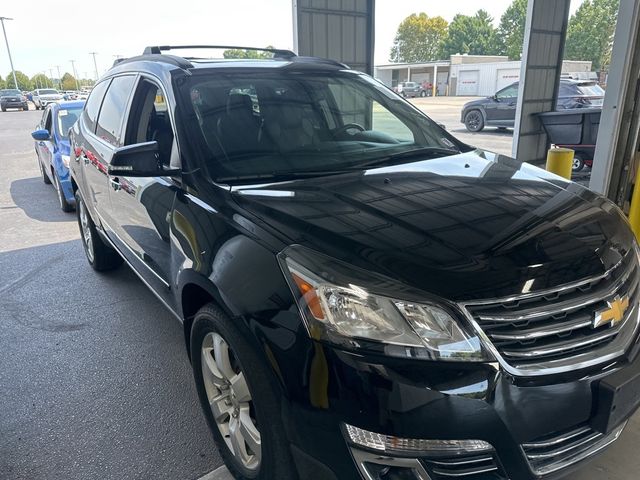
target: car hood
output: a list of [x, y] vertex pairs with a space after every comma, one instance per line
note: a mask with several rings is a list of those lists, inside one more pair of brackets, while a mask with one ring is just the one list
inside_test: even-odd
[[22, 95], [12, 94], [10, 95], [4, 95], [0, 96], [0, 99], [16, 99], [20, 100], [22, 99]]
[[470, 107], [483, 105], [487, 104], [490, 100], [489, 97], [484, 97], [486, 98], [482, 98], [475, 100], [470, 101], [464, 104], [463, 109], [467, 109]]
[[477, 150], [459, 155], [364, 171], [275, 184], [233, 187], [232, 195], [244, 210], [278, 231], [288, 243], [302, 245], [348, 263], [392, 278], [397, 281], [453, 301], [500, 297], [546, 289], [602, 273], [616, 264], [633, 244], [632, 235], [617, 208], [612, 203], [577, 184], [508, 157]]
[[63, 96], [59, 94], [43, 94], [45, 95], [40, 95], [37, 97], [43, 99], [48, 100], [58, 100], [63, 98]]

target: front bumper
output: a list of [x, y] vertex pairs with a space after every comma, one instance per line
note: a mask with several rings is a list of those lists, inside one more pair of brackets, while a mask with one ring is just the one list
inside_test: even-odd
[[0, 102], [0, 108], [4, 108], [9, 109], [14, 108], [21, 109], [28, 108], [28, 104], [27, 101], [4, 101]]
[[[287, 351], [280, 351], [276, 344], [269, 345], [270, 356], [278, 365], [278, 373], [289, 399], [283, 417], [300, 475], [321, 480], [368, 478], [356, 468], [356, 462], [374, 458], [392, 459], [397, 466], [413, 460], [426, 471], [430, 480], [444, 480], [465, 470], [465, 480], [525, 480], [561, 478], [580, 466], [618, 438], [624, 424], [624, 419], [604, 435], [590, 427], [598, 413], [598, 386], [600, 382], [621, 372], [640, 371], [640, 360], [629, 357], [606, 367], [570, 375], [522, 380], [504, 374], [496, 364], [457, 364], [371, 357], [314, 343], [305, 362], [292, 362]], [[477, 440], [489, 443], [494, 449], [475, 455], [432, 455], [427, 452], [408, 455], [383, 452], [347, 442], [346, 425], [370, 432], [394, 436], [400, 439]], [[380, 479], [411, 478], [380, 475]]]

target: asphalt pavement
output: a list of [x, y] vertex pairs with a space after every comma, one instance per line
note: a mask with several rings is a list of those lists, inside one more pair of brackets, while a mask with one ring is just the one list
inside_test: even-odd
[[101, 479], [198, 479], [222, 464], [200, 409], [185, 348], [181, 324], [170, 315], [127, 266], [106, 274], [95, 273], [86, 262], [79, 237], [75, 214], [60, 211], [53, 186], [43, 184], [37, 166], [33, 142], [30, 135], [42, 112], [0, 112], [0, 479], [48, 480]]
[[[75, 215], [60, 211], [53, 186], [43, 184], [37, 166], [31, 132], [42, 113], [34, 111], [0, 113], [0, 480], [155, 479], [190, 480], [205, 476], [209, 480], [229, 478], [223, 470], [215, 470], [222, 464], [199, 408], [180, 323], [170, 315], [127, 266], [106, 274], [98, 274], [87, 265], [79, 238]], [[616, 444], [587, 467], [566, 480], [630, 480], [638, 478], [640, 459], [636, 452], [640, 439], [640, 415], [636, 415]], [[431, 116], [438, 121], [455, 118], [460, 112], [451, 105], [430, 109]], [[486, 138], [501, 149], [511, 140], [508, 132]]]

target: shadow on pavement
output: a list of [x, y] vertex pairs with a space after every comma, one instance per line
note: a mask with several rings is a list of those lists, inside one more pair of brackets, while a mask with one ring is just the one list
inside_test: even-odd
[[13, 181], [10, 186], [10, 194], [13, 201], [17, 207], [24, 211], [27, 216], [38, 221], [51, 222], [70, 222], [76, 219], [75, 213], [65, 213], [60, 210], [57, 197], [56, 192], [53, 186], [44, 184], [41, 177], [34, 177], [32, 178], [22, 179]]

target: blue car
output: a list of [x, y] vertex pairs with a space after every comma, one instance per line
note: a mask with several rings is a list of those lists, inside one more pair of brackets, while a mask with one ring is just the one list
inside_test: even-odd
[[73, 211], [76, 205], [69, 173], [70, 147], [68, 136], [69, 130], [80, 116], [84, 107], [85, 101], [68, 101], [49, 104], [44, 110], [42, 118], [32, 135], [35, 142], [35, 148], [42, 177], [45, 184], [53, 183], [56, 188], [61, 209], [66, 212]]

